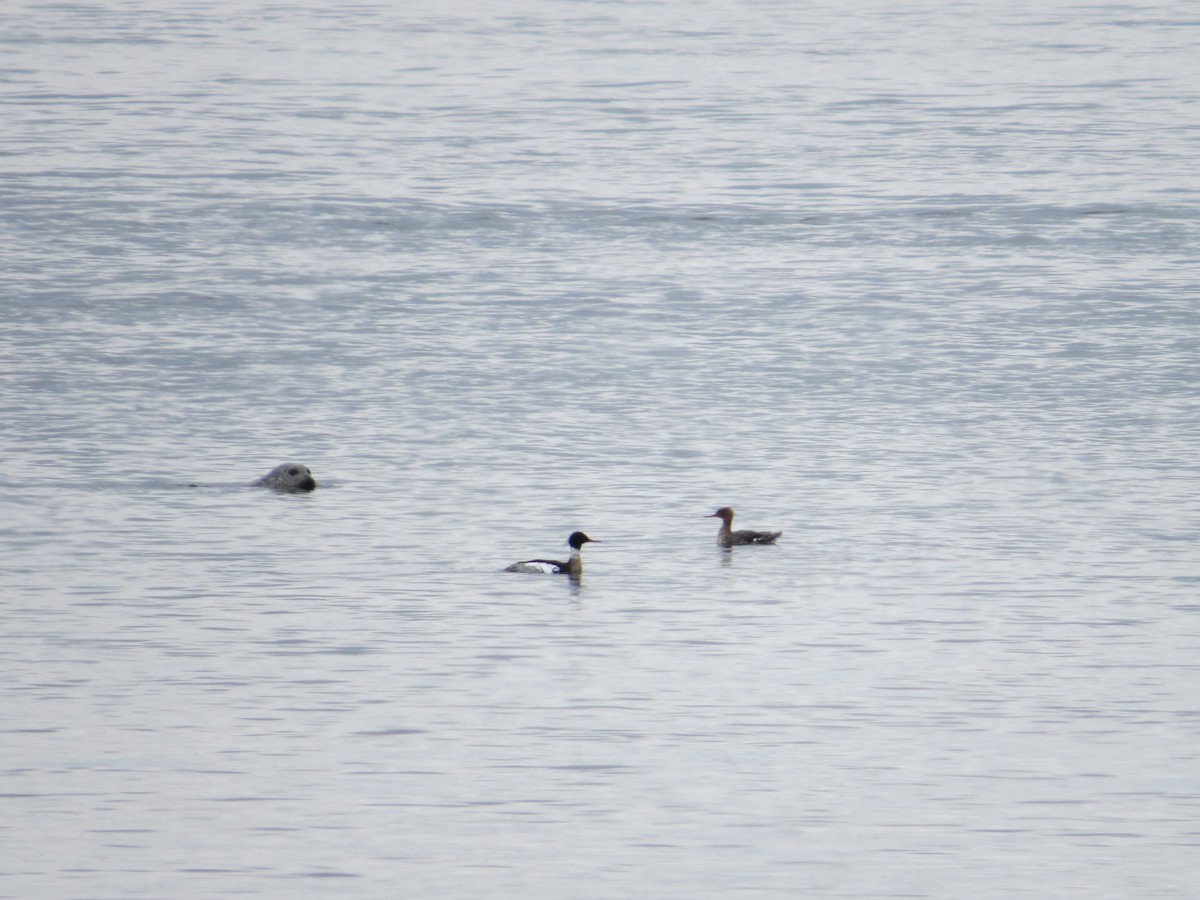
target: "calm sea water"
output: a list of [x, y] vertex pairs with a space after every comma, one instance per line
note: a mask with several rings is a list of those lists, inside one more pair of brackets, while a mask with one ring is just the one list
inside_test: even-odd
[[[1200, 18], [1189, 3], [828, 2], [171, 3], [7, 3], [0, 12], [0, 896], [18, 898], [329, 897], [1192, 898], [1200, 872], [1200, 189], [1195, 87], [1200, 78]], [[575, 528], [591, 534], [583, 581], [502, 573], [513, 560], [558, 554]], [[778, 546], [719, 551], [709, 512], [731, 504], [741, 526], [784, 529]], [[245, 484], [291, 458], [310, 465], [322, 486], [310, 496], [276, 495]]]

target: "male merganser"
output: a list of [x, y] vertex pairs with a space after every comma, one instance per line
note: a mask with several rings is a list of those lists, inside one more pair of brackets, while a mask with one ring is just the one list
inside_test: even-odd
[[772, 532], [749, 530], [732, 531], [731, 527], [734, 516], [733, 510], [728, 507], [722, 507], [712, 514], [704, 517], [716, 517], [722, 519], [722, 524], [717, 536], [717, 543], [722, 547], [727, 548], [736, 545], [761, 544], [773, 544], [783, 531]]
[[555, 560], [535, 559], [515, 563], [507, 567], [504, 571], [524, 573], [557, 574], [565, 574], [574, 579], [580, 579], [582, 572], [582, 563], [580, 551], [583, 544], [589, 542], [600, 542], [589, 537], [581, 531], [575, 531], [569, 537], [567, 542], [573, 551], [568, 561], [564, 562]]

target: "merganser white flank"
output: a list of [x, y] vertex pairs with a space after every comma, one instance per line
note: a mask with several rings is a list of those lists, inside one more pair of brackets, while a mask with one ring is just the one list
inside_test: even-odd
[[507, 567], [504, 571], [523, 573], [552, 574], [565, 574], [574, 579], [579, 579], [582, 574], [582, 563], [580, 551], [583, 544], [589, 542], [602, 542], [590, 538], [584, 532], [576, 531], [569, 536], [567, 543], [572, 549], [570, 557], [566, 562], [554, 560], [540, 559], [534, 559], [515, 563]]
[[736, 531], [732, 531], [732, 523], [734, 516], [734, 511], [728, 507], [722, 507], [712, 514], [704, 517], [716, 517], [722, 519], [722, 524], [717, 536], [717, 544], [724, 548], [740, 545], [758, 544], [760, 545], [773, 544], [777, 538], [781, 536], [782, 531], [770, 532], [745, 529]]

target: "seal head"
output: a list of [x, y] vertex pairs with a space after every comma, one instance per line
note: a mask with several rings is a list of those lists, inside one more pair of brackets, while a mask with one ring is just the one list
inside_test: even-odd
[[293, 493], [309, 492], [317, 488], [317, 483], [308, 467], [299, 463], [284, 463], [277, 466], [261, 478], [254, 482], [254, 486], [263, 486], [280, 492]]

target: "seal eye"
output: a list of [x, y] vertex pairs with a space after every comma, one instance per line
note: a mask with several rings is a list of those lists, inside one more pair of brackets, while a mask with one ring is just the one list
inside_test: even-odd
[[288, 470], [288, 475], [295, 476], [299, 474], [299, 470], [294, 467]]

